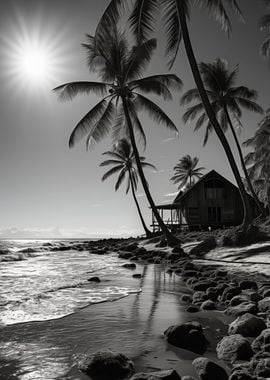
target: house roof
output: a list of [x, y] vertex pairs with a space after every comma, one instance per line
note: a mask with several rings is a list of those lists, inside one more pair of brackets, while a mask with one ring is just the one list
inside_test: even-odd
[[182, 200], [195, 188], [202, 182], [207, 179], [213, 177], [220, 179], [227, 182], [228, 183], [236, 189], [238, 190], [238, 187], [231, 182], [220, 174], [214, 170], [212, 170], [206, 174], [202, 177], [185, 192], [184, 192], [180, 190], [180, 191], [176, 198], [175, 197], [173, 204], [178, 203]]
[[[155, 205], [159, 209], [168, 209], [166, 210], [176, 209], [178, 204], [188, 195], [202, 182], [209, 178], [217, 178], [228, 183], [232, 186], [238, 191], [238, 187], [231, 182], [216, 171], [215, 170], [211, 170], [206, 174], [202, 177], [185, 192], [184, 192], [180, 190], [179, 193], [174, 200], [173, 203], [167, 204]], [[252, 200], [254, 198], [247, 193]]]

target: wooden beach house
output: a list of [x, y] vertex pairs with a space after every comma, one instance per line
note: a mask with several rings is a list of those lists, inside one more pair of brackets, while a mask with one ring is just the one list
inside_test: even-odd
[[[184, 192], [180, 191], [173, 203], [158, 205], [157, 208], [164, 222], [171, 230], [188, 228], [189, 229], [212, 229], [238, 225], [241, 224], [243, 217], [243, 207], [241, 197], [238, 188], [232, 183], [214, 170], [212, 170], [204, 176], [190, 188]], [[248, 195], [250, 202], [253, 216], [258, 216], [258, 211], [254, 199]], [[152, 212], [152, 223], [153, 231], [158, 231], [158, 225]]]

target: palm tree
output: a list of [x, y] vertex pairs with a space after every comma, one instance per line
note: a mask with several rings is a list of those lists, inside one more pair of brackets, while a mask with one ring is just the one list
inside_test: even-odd
[[108, 134], [113, 124], [117, 110], [124, 115], [138, 171], [146, 196], [158, 223], [167, 240], [171, 244], [179, 244], [179, 240], [168, 230], [159, 214], [151, 195], [141, 164], [134, 133], [135, 128], [144, 134], [142, 126], [138, 116], [138, 111], [146, 111], [155, 122], [164, 125], [174, 132], [178, 132], [176, 126], [160, 107], [144, 95], [152, 93], [169, 101], [172, 97], [170, 89], [180, 90], [183, 82], [174, 74], [165, 74], [142, 77], [142, 73], [151, 59], [156, 43], [155, 39], [147, 40], [142, 44], [129, 49], [125, 38], [114, 25], [107, 24], [99, 35], [98, 39], [88, 35], [88, 43], [84, 45], [88, 54], [88, 65], [91, 70], [95, 69], [97, 74], [101, 77], [101, 82], [92, 82], [86, 81], [67, 83], [55, 88], [61, 99], [71, 99], [80, 93], [87, 94], [95, 93], [103, 96], [102, 100], [87, 113], [79, 122], [71, 134], [69, 144], [71, 148], [78, 141], [87, 136], [87, 142], [98, 142]]
[[[172, 67], [178, 52], [182, 38], [183, 38], [185, 48], [190, 67], [197, 87], [208, 117], [225, 151], [238, 186], [243, 203], [244, 212], [243, 223], [245, 227], [251, 220], [251, 216], [248, 197], [232, 152], [229, 144], [217, 120], [213, 111], [200, 74], [190, 37], [187, 21], [189, 18], [192, 0], [139, 0], [135, 0], [135, 5], [132, 13], [130, 17], [130, 24], [137, 37], [139, 43], [145, 41], [154, 31], [155, 21], [160, 19], [156, 16], [160, 8], [162, 12], [162, 17], [167, 37], [167, 53], [170, 57], [168, 66]], [[210, 12], [219, 23], [223, 29], [229, 33], [231, 30], [231, 23], [226, 9], [225, 4], [230, 8], [242, 19], [242, 14], [236, 0], [193, 0], [195, 5], [209, 9]], [[118, 9], [120, 5], [126, 7], [126, 0], [111, 0], [111, 1], [99, 23], [97, 30], [98, 35], [109, 18], [118, 16]]]
[[[240, 119], [242, 116], [242, 109], [263, 114], [263, 110], [256, 102], [257, 96], [257, 92], [244, 86], [236, 86], [236, 82], [239, 68], [238, 66], [232, 71], [229, 70], [227, 61], [219, 58], [212, 63], [202, 63], [199, 65], [201, 74], [212, 108], [221, 127], [225, 133], [229, 127], [233, 135], [239, 155], [241, 164], [249, 190], [254, 198], [261, 213], [264, 214], [265, 212], [255, 192], [249, 177], [242, 151], [235, 128], [242, 126]], [[193, 103], [184, 114], [183, 119], [185, 123], [190, 123], [196, 119], [195, 131], [206, 125], [204, 145], [207, 143], [209, 135], [214, 129], [206, 113], [197, 88], [188, 91], [184, 94], [181, 100], [182, 105]]]
[[[102, 162], [99, 166], [113, 166], [102, 176], [102, 182], [108, 178], [112, 175], [118, 173], [118, 177], [115, 186], [115, 191], [117, 191], [127, 176], [127, 182], [126, 193], [127, 195], [131, 187], [131, 189], [134, 201], [135, 202], [140, 219], [147, 237], [150, 238], [152, 235], [147, 227], [145, 222], [137, 200], [136, 194], [138, 179], [138, 173], [137, 169], [135, 165], [135, 158], [130, 142], [125, 138], [118, 141], [113, 150], [105, 152], [102, 154], [109, 156], [109, 159]], [[151, 168], [156, 170], [155, 166], [149, 163], [145, 162], [145, 157], [140, 156], [141, 166]]]
[[251, 178], [257, 189], [262, 201], [268, 206], [268, 210], [270, 213], [270, 176], [269, 178], [270, 169], [270, 110], [268, 110], [265, 115], [253, 137], [244, 142], [244, 145], [248, 147], [252, 147], [254, 150], [247, 154], [245, 158], [246, 165], [248, 166], [248, 171]]
[[200, 172], [206, 168], [202, 167], [197, 167], [200, 158], [196, 157], [192, 158], [189, 154], [187, 154], [180, 159], [178, 164], [174, 167], [175, 174], [174, 175], [171, 179], [172, 180], [174, 184], [179, 184], [178, 189], [179, 187], [179, 190], [188, 184], [189, 188], [190, 187], [195, 183], [195, 179], [197, 179], [201, 178], [203, 174]]
[[[270, 13], [268, 13], [261, 17], [261, 18], [259, 22], [259, 26], [261, 31], [266, 31], [267, 33], [261, 46], [260, 53], [266, 58], [268, 58], [270, 53]], [[268, 8], [270, 9], [270, 0], [264, 0], [265, 3]]]

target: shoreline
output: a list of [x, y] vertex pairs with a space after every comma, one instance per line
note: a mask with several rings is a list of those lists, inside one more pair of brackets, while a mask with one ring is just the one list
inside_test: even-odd
[[[183, 256], [181, 252], [169, 247], [160, 247], [158, 242], [148, 242], [141, 239], [92, 241], [77, 245], [78, 250], [85, 248], [85, 244], [94, 253], [106, 255], [108, 251], [119, 252], [123, 263], [136, 264], [136, 270], [126, 269], [127, 276], [136, 284], [141, 283], [142, 292], [136, 294], [132, 294], [112, 302], [104, 302], [88, 305], [68, 315], [58, 319], [41, 322], [31, 322], [12, 325], [1, 330], [5, 339], [18, 335], [24, 342], [34, 342], [46, 339], [57, 351], [60, 346], [50, 341], [54, 341], [53, 334], [66, 333], [71, 335], [72, 347], [77, 347], [76, 353], [70, 346], [69, 363], [64, 363], [67, 367], [63, 379], [68, 380], [89, 378], [80, 372], [76, 363], [84, 353], [82, 347], [88, 347], [93, 354], [96, 350], [113, 349], [128, 355], [135, 363], [136, 372], [145, 372], [173, 368], [181, 375], [197, 376], [191, 363], [199, 355], [191, 351], [168, 344], [163, 336], [164, 331], [171, 325], [191, 321], [199, 321], [210, 345], [207, 351], [201, 355], [223, 367], [230, 373], [234, 363], [227, 363], [218, 359], [215, 350], [217, 343], [226, 335], [228, 326], [237, 316], [227, 315], [223, 312], [229, 304], [216, 299], [215, 304], [216, 310], [201, 310], [200, 308], [205, 299], [193, 303], [191, 298], [195, 293], [193, 286], [200, 281], [213, 280], [222, 267], [226, 276], [222, 277], [216, 276], [217, 282], [227, 281], [228, 285], [238, 287], [236, 283], [248, 278], [258, 282], [265, 281], [256, 274], [248, 273], [231, 273], [230, 262], [228, 268], [223, 267], [224, 262], [220, 265], [215, 264], [209, 265], [209, 261]], [[146, 332], [147, 320], [144, 314], [151, 303], [153, 310], [153, 320], [150, 327]], [[82, 320], [86, 327], [83, 335], [80, 329], [74, 332], [70, 326], [78, 326]], [[190, 242], [184, 245], [187, 251], [196, 246], [198, 242]], [[138, 339], [144, 343], [140, 348], [139, 352], [135, 352], [134, 340], [138, 345]], [[14, 362], [10, 367], [11, 372], [4, 375], [6, 380], [12, 379]], [[91, 338], [88, 343], [81, 344], [79, 340], [90, 334]], [[260, 312], [255, 312], [268, 323], [267, 313], [263, 316]], [[194, 313], [187, 310], [193, 305], [199, 309]], [[132, 275], [138, 272], [142, 274], [141, 278], [133, 279]], [[189, 269], [184, 269], [190, 272], [185, 275], [182, 268], [189, 263]], [[105, 335], [108, 340], [111, 336], [111, 344], [103, 340]], [[112, 326], [116, 326], [118, 330], [111, 332]], [[134, 250], [130, 251], [125, 250], [133, 245]], [[104, 318], [104, 324], [100, 319], [100, 312]], [[205, 292], [212, 286], [206, 286]], [[197, 271], [195, 279], [193, 270]], [[28, 354], [26, 348], [24, 355]], [[6, 362], [6, 368], [10, 365]], [[97, 340], [97, 344], [92, 343]]]

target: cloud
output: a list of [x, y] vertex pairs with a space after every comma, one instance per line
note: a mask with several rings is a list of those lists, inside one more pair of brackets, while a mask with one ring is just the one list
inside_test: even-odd
[[173, 197], [179, 194], [179, 191], [176, 191], [176, 192], [164, 194], [165, 197]]
[[163, 169], [159, 169], [161, 170], [156, 170], [154, 171], [153, 169], [152, 173], [157, 174], [165, 172], [165, 170]]

